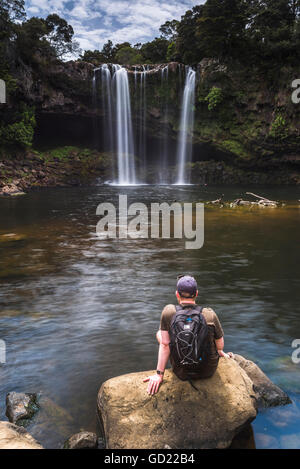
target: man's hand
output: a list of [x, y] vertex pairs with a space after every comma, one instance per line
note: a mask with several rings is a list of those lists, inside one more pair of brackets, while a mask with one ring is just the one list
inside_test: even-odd
[[233, 354], [232, 352], [226, 353], [222, 350], [218, 350], [218, 353], [220, 357], [229, 358], [233, 358]]
[[147, 390], [148, 394], [154, 395], [154, 394], [158, 392], [160, 384], [161, 384], [163, 380], [163, 376], [162, 375], [154, 374], [156, 375], [149, 376], [142, 381], [145, 382], [149, 382]]

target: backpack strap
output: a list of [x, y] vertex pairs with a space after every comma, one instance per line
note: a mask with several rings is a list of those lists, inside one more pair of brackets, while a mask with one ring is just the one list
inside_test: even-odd
[[203, 307], [200, 306], [195, 304], [187, 304], [185, 305], [176, 305], [175, 307], [177, 312], [181, 310], [188, 309], [194, 309], [198, 311], [200, 313], [202, 313]]

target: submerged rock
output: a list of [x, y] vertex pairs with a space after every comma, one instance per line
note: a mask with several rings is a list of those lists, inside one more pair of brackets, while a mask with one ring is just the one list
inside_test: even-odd
[[255, 393], [258, 407], [267, 407], [290, 404], [291, 400], [287, 394], [270, 380], [263, 372], [255, 363], [251, 361], [246, 359], [240, 355], [235, 355], [234, 358], [241, 368], [247, 373], [248, 377], [252, 380], [253, 384], [253, 389]]
[[8, 422], [0, 422], [0, 449], [43, 449], [43, 447], [23, 428]]
[[225, 448], [229, 447], [233, 439], [245, 425], [249, 424], [256, 416], [256, 401], [251, 380], [233, 359], [221, 359], [218, 369], [212, 378], [193, 381], [195, 388], [187, 381], [180, 381], [170, 369], [166, 371], [164, 381], [158, 393], [154, 396], [149, 396], [146, 391], [148, 387], [142, 382], [144, 378], [153, 372], [144, 372], [128, 374], [108, 380], [101, 387], [98, 397], [98, 408], [102, 421], [106, 439], [106, 448], [111, 449], [156, 448], [161, 449], [166, 445], [171, 448]]
[[33, 393], [25, 393], [9, 392], [6, 397], [6, 416], [8, 417], [9, 421], [15, 424], [22, 425], [27, 421], [32, 418], [39, 408], [37, 401], [37, 395]]
[[76, 434], [72, 436], [66, 441], [64, 445], [64, 449], [97, 449], [98, 447], [98, 438], [96, 434], [91, 432], [84, 431]]
[[270, 381], [254, 363], [250, 366], [247, 360], [237, 355], [235, 359], [220, 359], [218, 369], [212, 378], [200, 380], [193, 380], [193, 387], [189, 381], [180, 381], [170, 369], [166, 371], [164, 381], [158, 393], [151, 397], [146, 392], [147, 386], [142, 382], [144, 378], [153, 372], [132, 373], [114, 378], [103, 383], [98, 395], [98, 410], [101, 417], [108, 449], [130, 449], [137, 448], [160, 449], [165, 447], [186, 449], [193, 448], [226, 448], [230, 446], [235, 437], [255, 419], [258, 407], [261, 401], [281, 404], [290, 402], [288, 396]]
[[34, 438], [41, 442], [45, 448], [61, 448], [63, 442], [77, 430], [73, 419], [68, 411], [46, 396], [41, 395], [39, 398], [39, 404], [40, 408], [39, 411], [31, 421], [26, 426], [26, 428]]

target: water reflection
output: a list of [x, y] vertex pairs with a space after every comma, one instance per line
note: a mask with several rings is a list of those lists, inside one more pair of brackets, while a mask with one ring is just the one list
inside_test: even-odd
[[[110, 377], [124, 373], [151, 369], [156, 366], [157, 347], [154, 338], [163, 304], [173, 302], [176, 275], [184, 271], [194, 274], [199, 282], [200, 304], [215, 307], [225, 328], [227, 350], [232, 350], [255, 360], [276, 383], [293, 393], [295, 410], [298, 406], [300, 367], [290, 361], [292, 339], [300, 338], [298, 261], [299, 257], [299, 210], [297, 189], [268, 189], [263, 192], [267, 197], [287, 200], [288, 206], [274, 210], [232, 209], [207, 208], [205, 216], [205, 245], [198, 251], [185, 251], [183, 240], [99, 240], [95, 234], [97, 205], [103, 201], [118, 204], [118, 193], [128, 194], [128, 202], [195, 201], [214, 199], [222, 192], [226, 198], [236, 199], [243, 191], [239, 188], [156, 187], [148, 186], [121, 189], [106, 185], [92, 188], [61, 189], [29, 194], [17, 200], [0, 200], [0, 234], [14, 233], [22, 238], [0, 244], [0, 338], [5, 338], [7, 345], [7, 364], [0, 369], [0, 418], [4, 417], [5, 393], [9, 391], [41, 391], [60, 411], [55, 412], [57, 434], [38, 425], [37, 435], [45, 446], [60, 446], [64, 437], [83, 428], [92, 431], [95, 427], [96, 394], [101, 383]], [[293, 426], [300, 423], [299, 411], [293, 413], [293, 422], [286, 417], [289, 408], [267, 411], [259, 416], [254, 427], [258, 447], [271, 447], [274, 443], [293, 447], [297, 433]], [[286, 425], [280, 426], [278, 422], [285, 420]], [[65, 423], [64, 411], [69, 417]], [[272, 430], [268, 421], [272, 418]]]

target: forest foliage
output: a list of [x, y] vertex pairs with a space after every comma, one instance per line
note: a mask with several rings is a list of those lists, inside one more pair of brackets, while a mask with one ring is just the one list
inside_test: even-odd
[[144, 44], [139, 43], [134, 45], [127, 43], [113, 45], [112, 41], [107, 41], [101, 50], [88, 50], [81, 54], [80, 59], [96, 63], [111, 62], [121, 59], [120, 63], [133, 65], [139, 63], [153, 64], [162, 62], [177, 61], [190, 65], [194, 65], [200, 62], [202, 58], [218, 58], [224, 61], [231, 59], [237, 59], [247, 64], [252, 63], [263, 65], [267, 63], [292, 64], [299, 58], [300, 44], [300, 0], [207, 0], [205, 4], [196, 6], [184, 14], [180, 20], [168, 21], [159, 28], [160, 36], [151, 41]]

